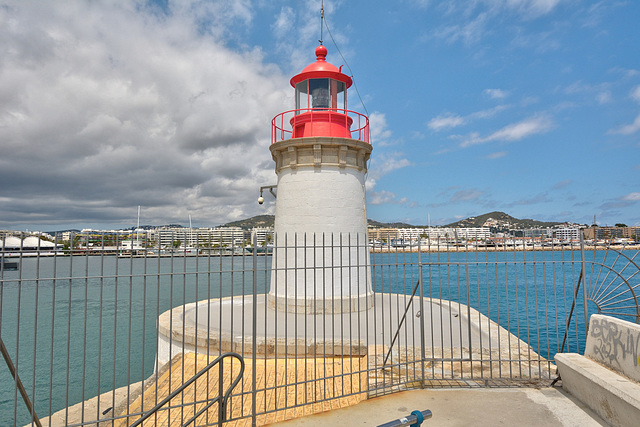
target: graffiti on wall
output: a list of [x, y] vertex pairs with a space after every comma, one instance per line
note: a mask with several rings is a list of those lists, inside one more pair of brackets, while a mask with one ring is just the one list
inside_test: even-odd
[[596, 357], [612, 366], [622, 366], [622, 362], [631, 359], [636, 367], [640, 366], [640, 333], [629, 328], [621, 327], [619, 324], [602, 319], [597, 319], [593, 318], [590, 323], [590, 329], [589, 334], [595, 341], [593, 348]]

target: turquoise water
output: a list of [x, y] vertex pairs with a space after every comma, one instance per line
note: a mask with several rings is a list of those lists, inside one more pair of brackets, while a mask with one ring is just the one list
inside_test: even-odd
[[[202, 299], [251, 294], [253, 286], [252, 257], [120, 258], [109, 256], [21, 259], [21, 270], [2, 272], [0, 331], [26, 389], [32, 398], [39, 416], [43, 416], [110, 390], [145, 379], [154, 371], [156, 347], [156, 322], [159, 315], [170, 308]], [[578, 251], [559, 252], [459, 253], [424, 254], [376, 254], [372, 256], [374, 290], [378, 292], [411, 293], [422, 271], [424, 295], [468, 303], [529, 343], [544, 357], [552, 356], [559, 350], [565, 331], [566, 318], [570, 309], [581, 266]], [[15, 392], [8, 369], [2, 364], [0, 374], [0, 425], [26, 424], [30, 419], [19, 394]], [[602, 251], [587, 254], [588, 272], [587, 289], [602, 281], [603, 273], [593, 267], [601, 263], [621, 269], [626, 262]], [[584, 344], [584, 308], [580, 292], [565, 350], [579, 351]], [[258, 257], [257, 291], [264, 294], [269, 277], [270, 257]]]
[[[20, 271], [5, 271], [0, 296], [2, 305], [1, 322], [2, 337], [16, 365], [23, 384], [33, 400], [37, 415], [43, 416], [115, 388], [136, 382], [148, 377], [154, 370], [156, 347], [156, 323], [158, 315], [172, 307], [199, 300], [252, 292], [253, 276], [251, 272], [252, 257], [179, 258], [119, 259], [113, 256], [92, 256], [31, 259], [22, 258]], [[2, 361], [0, 372], [0, 425], [13, 425], [16, 419], [15, 408], [17, 405], [17, 425], [26, 424], [30, 419], [20, 396], [14, 392], [9, 371]], [[264, 293], [267, 274], [264, 257], [257, 257], [263, 274], [257, 274], [258, 292]], [[19, 350], [16, 354], [16, 344], [19, 340]]]

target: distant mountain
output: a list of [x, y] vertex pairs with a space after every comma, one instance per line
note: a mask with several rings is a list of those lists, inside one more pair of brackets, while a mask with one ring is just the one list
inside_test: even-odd
[[412, 225], [405, 223], [398, 222], [388, 223], [384, 223], [373, 220], [372, 219], [368, 219], [367, 221], [368, 227], [377, 228], [417, 228], [417, 226]]
[[531, 219], [517, 219], [503, 212], [496, 211], [484, 214], [476, 217], [472, 217], [446, 225], [445, 227], [449, 227], [453, 228], [460, 227], [487, 227], [504, 230], [513, 229], [548, 228], [565, 224], [568, 225], [568, 223], [558, 222], [544, 222]]
[[[496, 211], [458, 221], [442, 227], [489, 227], [495, 230], [505, 230], [539, 228], [546, 228], [566, 226], [577, 226], [577, 224], [566, 222], [544, 222], [531, 219], [517, 219], [503, 212]], [[245, 230], [250, 230], [257, 227], [274, 227], [275, 215], [259, 215], [250, 218], [236, 221], [221, 225], [221, 227], [239, 227]], [[386, 223], [368, 219], [367, 222], [369, 227], [376, 228], [426, 228], [426, 225], [419, 226], [401, 222], [394, 222]], [[163, 227], [178, 228], [185, 228], [180, 224], [170, 224]], [[140, 229], [150, 230], [159, 226], [143, 225]], [[52, 236], [63, 231], [49, 232]], [[134, 231], [136, 227], [131, 227], [123, 230], [129, 230]], [[78, 233], [81, 230], [67, 230]]]
[[250, 218], [236, 221], [221, 225], [221, 227], [239, 227], [246, 230], [250, 230], [256, 227], [273, 227], [274, 225], [275, 215], [259, 215]]
[[[472, 217], [443, 226], [446, 227], [488, 227], [499, 230], [527, 229], [532, 228], [545, 228], [563, 226], [576, 225], [565, 222], [544, 222], [531, 219], [517, 219], [503, 212], [491, 212], [476, 217]], [[239, 227], [246, 230], [249, 230], [255, 227], [273, 227], [275, 215], [259, 215], [250, 218], [232, 222], [222, 225], [224, 227]], [[385, 223], [369, 219], [367, 221], [369, 227], [376, 228], [421, 228], [427, 226], [418, 226], [400, 222]]]

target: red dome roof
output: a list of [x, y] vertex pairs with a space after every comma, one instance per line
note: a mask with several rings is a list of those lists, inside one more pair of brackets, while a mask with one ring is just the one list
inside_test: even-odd
[[293, 77], [290, 82], [294, 88], [297, 83], [310, 78], [331, 78], [340, 81], [345, 82], [347, 88], [351, 86], [352, 80], [350, 77], [342, 73], [339, 68], [326, 61], [327, 50], [325, 46], [321, 45], [314, 50], [317, 57], [316, 62], [312, 63], [305, 67], [301, 73]]

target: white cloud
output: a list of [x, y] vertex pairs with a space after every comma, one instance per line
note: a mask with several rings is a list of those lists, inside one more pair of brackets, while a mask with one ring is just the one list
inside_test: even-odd
[[485, 12], [481, 13], [473, 19], [462, 24], [456, 24], [442, 27], [434, 31], [434, 36], [439, 39], [442, 39], [449, 43], [455, 43], [461, 40], [464, 44], [469, 45], [474, 44], [482, 39], [485, 33], [489, 18], [489, 15]]
[[367, 203], [372, 205], [393, 204], [404, 204], [409, 201], [405, 198], [398, 198], [395, 193], [384, 190], [378, 192], [376, 191], [371, 191], [367, 192]]
[[486, 158], [491, 160], [496, 159], [503, 157], [507, 155], [507, 152], [505, 151], [500, 151], [498, 152], [490, 153], [490, 154], [486, 156]]
[[634, 133], [640, 130], [640, 113], [635, 119], [633, 123], [627, 125], [621, 126], [618, 128], [614, 130], [610, 130], [609, 133], [612, 134], [616, 134], [629, 135]]
[[484, 93], [488, 96], [493, 99], [503, 99], [507, 97], [508, 96], [508, 92], [500, 89], [485, 89], [483, 93]]
[[366, 184], [367, 191], [369, 191], [374, 189], [379, 179], [388, 174], [396, 170], [410, 166], [412, 164], [408, 159], [404, 158], [402, 153], [385, 153], [382, 155], [374, 155], [368, 169]]
[[[295, 3], [295, 7], [283, 6], [273, 18], [274, 23], [271, 27], [277, 43], [276, 51], [290, 62], [291, 67], [290, 71], [298, 72], [306, 66], [314, 59], [313, 50], [317, 45], [320, 34], [319, 17], [319, 3], [315, 0], [307, 0]], [[332, 35], [341, 49], [343, 54], [350, 58], [350, 53], [347, 39], [339, 28], [332, 28]], [[330, 23], [336, 7], [335, 2], [325, 2], [324, 7], [325, 16]], [[332, 63], [338, 60], [337, 52], [330, 50], [327, 60]], [[325, 46], [328, 40], [325, 36]]]
[[600, 92], [596, 95], [596, 99], [599, 104], [606, 104], [612, 102], [612, 95], [610, 91], [602, 91], [604, 92]]
[[631, 97], [631, 98], [640, 103], [640, 85], [638, 85], [632, 90], [630, 95]]
[[623, 68], [621, 67], [614, 67], [609, 70], [610, 72], [622, 74], [624, 77], [628, 78], [632, 78], [640, 74], [639, 70]]
[[557, 190], [565, 188], [573, 182], [573, 180], [569, 179], [562, 181], [555, 184], [552, 188], [553, 190]]
[[451, 196], [450, 201], [451, 203], [460, 202], [476, 201], [485, 193], [475, 188], [457, 191]]
[[130, 220], [137, 205], [142, 205], [146, 223], [184, 222], [190, 213], [200, 224], [217, 225], [240, 215], [257, 214], [256, 194], [258, 187], [276, 181], [269, 152], [269, 121], [275, 114], [290, 108], [288, 79], [273, 65], [265, 64], [260, 50], [233, 52], [220, 43], [218, 36], [252, 21], [250, 2], [169, 4], [169, 13], [148, 9], [133, 1], [114, 5], [97, 2], [23, 2], [0, 9], [0, 36], [4, 46], [0, 61], [0, 125], [3, 141], [0, 145], [1, 229], [34, 217], [41, 223], [77, 223], [92, 217], [94, 222], [113, 223]]
[[625, 201], [629, 201], [633, 202], [640, 201], [640, 192], [633, 192], [621, 197], [621, 200]]
[[437, 9], [442, 11], [444, 24], [436, 29], [431, 33], [432, 37], [451, 43], [462, 42], [469, 45], [479, 42], [488, 34], [492, 32], [492, 26], [497, 20], [501, 22], [506, 19], [520, 21], [532, 20], [551, 13], [562, 3], [567, 3], [572, 0], [479, 0], [471, 2], [464, 0], [457, 0], [438, 3]]
[[536, 117], [527, 119], [517, 123], [509, 125], [498, 131], [486, 138], [487, 141], [497, 140], [514, 141], [519, 140], [532, 135], [545, 132], [550, 129], [552, 124], [549, 119], [542, 117]]
[[506, 0], [506, 6], [512, 8], [516, 8], [526, 17], [532, 19], [549, 13], [563, 0]]
[[501, 111], [502, 111], [510, 107], [507, 105], [499, 105], [492, 108], [475, 112], [463, 117], [457, 114], [447, 113], [440, 115], [430, 120], [427, 124], [428, 127], [436, 132], [457, 127], [468, 124], [474, 120], [491, 118]]
[[456, 127], [464, 124], [466, 122], [461, 116], [448, 113], [443, 115], [438, 116], [430, 120], [427, 125], [431, 130], [438, 131]]
[[272, 25], [272, 28], [277, 38], [286, 38], [290, 33], [294, 27], [295, 22], [295, 14], [292, 8], [283, 6], [280, 13], [275, 21]]
[[376, 165], [376, 169], [377, 169], [376, 173], [378, 177], [385, 175], [395, 170], [410, 166], [411, 162], [405, 158], [398, 158], [394, 156], [390, 156], [385, 158], [384, 162], [380, 165]]
[[485, 119], [490, 118], [494, 116], [498, 113], [509, 108], [509, 105], [498, 105], [494, 107], [486, 110], [483, 110], [472, 113], [465, 118], [466, 120]]
[[509, 204], [509, 206], [532, 205], [542, 203], [547, 203], [551, 201], [546, 193], [541, 193], [527, 199], [522, 199]]
[[461, 147], [466, 147], [474, 145], [481, 144], [493, 141], [517, 141], [533, 135], [548, 132], [553, 126], [553, 122], [548, 116], [534, 116], [513, 124], [508, 125], [486, 137], [480, 137], [477, 133], [473, 133], [460, 144]]
[[375, 146], [383, 146], [390, 145], [391, 143], [390, 139], [392, 135], [388, 127], [385, 114], [375, 111], [369, 115], [369, 119], [370, 133], [371, 143]]

